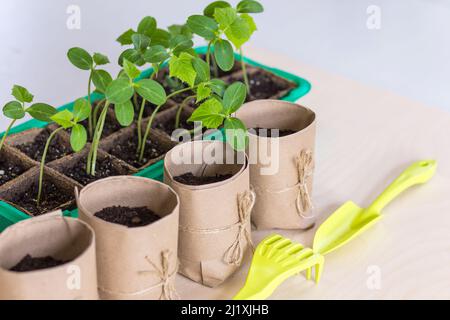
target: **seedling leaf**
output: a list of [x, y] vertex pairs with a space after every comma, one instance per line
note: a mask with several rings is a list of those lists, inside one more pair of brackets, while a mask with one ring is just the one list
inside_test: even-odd
[[212, 18], [215, 12], [216, 8], [224, 8], [231, 7], [231, 6], [228, 2], [224, 1], [214, 1], [205, 8], [203, 14], [204, 12], [204, 15]]
[[175, 55], [179, 55], [182, 52], [193, 47], [194, 44], [192, 40], [187, 37], [183, 35], [179, 35], [172, 37], [169, 42], [169, 45]]
[[184, 52], [179, 55], [179, 57], [175, 56], [172, 57], [169, 62], [170, 77], [175, 77], [186, 83], [193, 88], [197, 75], [192, 63], [193, 58], [194, 57]]
[[194, 69], [197, 74], [197, 77], [196, 82], [205, 82], [210, 80], [210, 68], [208, 64], [202, 59], [198, 57], [194, 57], [192, 63]]
[[188, 121], [192, 122], [197, 121], [201, 121], [203, 126], [209, 129], [215, 129], [219, 127], [223, 122], [225, 117], [223, 113], [223, 108], [221, 103], [215, 98], [212, 98], [207, 100], [196, 109], [188, 120]]
[[85, 70], [90, 70], [93, 66], [93, 59], [89, 53], [85, 50], [81, 48], [77, 47], [76, 47], [69, 49], [69, 50], [67, 54], [69, 61], [75, 66], [80, 69]]
[[34, 97], [27, 89], [23, 87], [18, 85], [14, 85], [12, 91], [12, 95], [20, 102], [24, 103], [28, 103], [32, 102]]
[[233, 49], [231, 44], [228, 40], [219, 39], [216, 43], [214, 49], [214, 56], [216, 60], [218, 66], [224, 71], [228, 71], [232, 69], [234, 65], [235, 61]]
[[168, 59], [170, 56], [164, 47], [160, 45], [155, 45], [157, 46], [153, 46], [146, 50], [144, 54], [144, 60], [149, 63], [161, 63]]
[[187, 23], [188, 27], [190, 28], [192, 32], [208, 40], [213, 40], [216, 36], [218, 30], [218, 26], [215, 20], [209, 17], [200, 15], [193, 15], [188, 18]]
[[153, 34], [151, 38], [151, 42], [152, 46], [156, 45], [160, 45], [166, 48], [168, 48], [169, 47], [170, 33], [162, 29], [157, 29]]
[[143, 18], [139, 24], [137, 31], [139, 33], [148, 36], [146, 37], [151, 37], [154, 33], [156, 31], [157, 25], [156, 19], [152, 17], [148, 16], [144, 18]]
[[136, 65], [126, 59], [124, 59], [123, 64], [123, 68], [125, 72], [129, 77], [130, 79], [134, 79], [138, 77], [141, 73], [141, 72], [136, 66]]
[[227, 142], [237, 151], [241, 151], [245, 150], [248, 143], [248, 136], [247, 129], [245, 125], [242, 121], [237, 118], [229, 118], [225, 120], [224, 125], [225, 133]]
[[237, 111], [242, 105], [245, 101], [247, 94], [246, 85], [241, 82], [235, 82], [227, 88], [224, 94], [223, 99], [223, 106], [225, 111], [227, 115], [229, 115]]
[[34, 119], [45, 122], [52, 122], [52, 121], [51, 117], [57, 113], [58, 111], [53, 107], [47, 104], [43, 103], [38, 103], [34, 104], [25, 111], [30, 114]]
[[237, 13], [235, 9], [231, 7], [227, 7], [225, 8], [216, 8], [215, 11], [214, 16], [215, 20], [220, 24], [221, 29], [225, 29], [229, 27], [238, 18]]
[[237, 6], [237, 11], [240, 13], [262, 13], [264, 10], [264, 8], [262, 4], [257, 1], [251, 0], [244, 0], [240, 2], [239, 2]]
[[94, 53], [93, 58], [94, 61], [96, 65], [105, 65], [109, 63], [110, 63], [109, 58], [107, 56], [100, 53]]
[[79, 152], [83, 149], [87, 142], [87, 133], [85, 127], [80, 124], [75, 124], [72, 128], [70, 138], [70, 143], [72, 148], [75, 152]]
[[111, 82], [111, 83], [107, 88], [105, 93], [108, 100], [112, 103], [117, 104], [124, 103], [129, 100], [130, 100], [134, 93], [133, 87], [129, 80], [124, 78], [120, 78]]
[[132, 36], [132, 41], [135, 49], [141, 51], [141, 52], [145, 50], [149, 47], [151, 41], [149, 37], [143, 34], [139, 34], [137, 33], [133, 35]]
[[71, 128], [74, 124], [72, 121], [74, 117], [73, 113], [66, 109], [61, 111], [60, 111], [50, 117], [53, 121], [65, 129]]
[[103, 70], [94, 70], [92, 79], [94, 84], [96, 88], [99, 92], [104, 93], [109, 84], [113, 81], [112, 77], [107, 71]]
[[136, 33], [133, 29], [126, 30], [123, 34], [118, 37], [116, 41], [120, 43], [122, 46], [125, 45], [129, 45], [133, 43], [132, 40], [132, 35]]
[[25, 116], [25, 112], [23, 108], [22, 104], [17, 101], [9, 101], [3, 108], [3, 114], [10, 119], [14, 119], [17, 120], [21, 119]]
[[86, 99], [82, 98], [79, 99], [74, 102], [73, 113], [74, 121], [78, 123], [83, 121], [89, 117], [91, 111], [91, 107], [89, 103]]
[[133, 122], [134, 118], [134, 107], [131, 101], [129, 100], [124, 103], [116, 104], [115, 103], [114, 109], [116, 118], [120, 125], [125, 127], [130, 125]]
[[121, 66], [123, 66], [123, 60], [127, 60], [138, 65], [141, 65], [145, 63], [141, 57], [141, 55], [138, 50], [134, 49], [127, 49], [119, 56], [118, 63]]
[[146, 100], [156, 105], [161, 105], [165, 103], [167, 99], [166, 93], [162, 85], [155, 81], [150, 79], [143, 79], [138, 82], [136, 88], [137, 93]]
[[197, 94], [196, 99], [197, 103], [204, 100], [209, 97], [210, 97], [212, 91], [205, 83], [201, 83], [198, 87], [197, 90]]

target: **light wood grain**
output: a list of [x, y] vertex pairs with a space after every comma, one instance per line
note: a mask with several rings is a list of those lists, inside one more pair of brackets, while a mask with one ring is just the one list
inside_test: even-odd
[[[320, 216], [319, 223], [348, 199], [362, 206], [366, 206], [405, 168], [413, 161], [430, 158], [438, 160], [437, 175], [426, 185], [409, 190], [383, 211], [384, 218], [379, 224], [352, 242], [326, 257], [323, 279], [319, 285], [305, 279], [302, 275], [289, 279], [273, 294], [272, 299], [411, 299], [450, 298], [450, 114], [433, 107], [428, 107], [394, 94], [364, 85], [293, 61], [284, 57], [253, 49], [248, 51], [250, 57], [269, 65], [275, 66], [306, 78], [312, 83], [312, 91], [298, 102], [313, 109], [318, 116], [316, 167], [313, 197], [316, 213]], [[230, 299], [244, 283], [249, 264], [249, 257], [242, 268], [222, 286], [214, 289], [206, 288], [180, 276], [177, 280], [178, 289], [183, 299]], [[311, 245], [315, 229], [306, 232], [277, 230], [276, 232], [307, 245]], [[372, 265], [381, 271], [381, 289], [370, 289], [367, 283]], [[256, 244], [271, 231], [255, 232], [253, 236]]]

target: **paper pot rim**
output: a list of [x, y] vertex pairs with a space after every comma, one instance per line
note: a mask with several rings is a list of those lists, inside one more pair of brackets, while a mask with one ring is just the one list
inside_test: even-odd
[[170, 180], [174, 185], [195, 191], [212, 190], [222, 187], [224, 184], [229, 183], [239, 178], [249, 165], [248, 155], [243, 151], [239, 151], [233, 150], [237, 153], [241, 153], [245, 159], [243, 164], [239, 164], [240, 168], [233, 176], [225, 180], [208, 184], [197, 186], [199, 185], [189, 185], [181, 183], [175, 180], [167, 165], [169, 163], [166, 160], [174, 151], [180, 148], [186, 147], [190, 144], [191, 145], [196, 143], [207, 144], [219, 144], [231, 147], [225, 142], [217, 140], [200, 140], [198, 141], [192, 141], [177, 145], [166, 154], [164, 162], [164, 172]]
[[[80, 212], [89, 217], [95, 221], [103, 224], [109, 228], [115, 228], [122, 231], [131, 232], [141, 230], [156, 225], [164, 223], [168, 219], [179, 209], [180, 204], [180, 200], [178, 194], [174, 191], [172, 187], [159, 181], [148, 178], [136, 176], [114, 176], [95, 181], [87, 185], [80, 191], [75, 187], [75, 192], [77, 201], [77, 205]], [[81, 199], [83, 193], [88, 192], [90, 188], [94, 187], [98, 184], [107, 183], [116, 180], [122, 180], [124, 179], [138, 181], [146, 183], [160, 186], [166, 189], [174, 196], [176, 200], [176, 204], [173, 208], [168, 214], [153, 222], [147, 225], [137, 227], [129, 228], [129, 227], [111, 222], [109, 222], [97, 217], [83, 206]]]
[[[286, 140], [293, 139], [295, 136], [303, 134], [308, 131], [316, 125], [317, 119], [317, 115], [312, 109], [297, 103], [281, 100], [267, 99], [262, 100], [255, 100], [244, 104], [243, 107], [247, 105], [258, 104], [264, 103], [265, 104], [275, 104], [287, 106], [294, 106], [300, 109], [310, 112], [313, 117], [311, 121], [307, 126], [300, 130], [292, 134], [286, 136], [278, 137], [278, 139], [282, 140]], [[262, 137], [253, 133], [248, 131], [249, 136], [253, 138], [262, 139], [274, 139], [269, 137]], [[273, 108], [277, 108], [276, 106]]]
[[49, 273], [67, 268], [68, 265], [75, 265], [88, 254], [88, 250], [95, 244], [95, 234], [94, 230], [90, 225], [83, 221], [79, 219], [70, 217], [52, 215], [48, 216], [43, 215], [43, 216], [36, 217], [21, 221], [9, 227], [3, 231], [0, 235], [0, 242], [10, 233], [14, 230], [28, 225], [34, 224], [38, 222], [44, 222], [54, 220], [70, 221], [70, 223], [80, 224], [84, 228], [89, 232], [90, 237], [88, 243], [81, 253], [77, 255], [75, 259], [69, 261], [57, 266], [44, 269], [22, 272], [12, 271], [5, 268], [0, 264], [0, 268], [1, 272], [8, 274], [20, 276], [21, 275], [35, 275]]

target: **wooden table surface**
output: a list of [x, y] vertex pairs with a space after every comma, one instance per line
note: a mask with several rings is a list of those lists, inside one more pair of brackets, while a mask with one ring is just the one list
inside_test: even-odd
[[[361, 206], [366, 206], [405, 168], [414, 161], [429, 158], [438, 160], [438, 169], [435, 176], [428, 184], [411, 189], [397, 199], [383, 211], [384, 218], [371, 229], [347, 245], [327, 256], [322, 281], [317, 285], [300, 275], [287, 280], [273, 295], [271, 299], [413, 299], [450, 298], [450, 114], [439, 109], [423, 105], [391, 93], [361, 84], [264, 51], [248, 49], [248, 56], [265, 64], [281, 68], [303, 77], [312, 83], [312, 91], [298, 102], [311, 108], [316, 112], [318, 119], [316, 165], [313, 197], [316, 213], [319, 217], [318, 224], [347, 200], [352, 200]], [[177, 287], [182, 299], [230, 299], [244, 283], [250, 260], [250, 256], [238, 272], [221, 286], [213, 289], [201, 286], [181, 276], [177, 277]], [[275, 231], [305, 245], [311, 245], [315, 229], [305, 231]], [[256, 244], [273, 231], [253, 232], [253, 239]]]

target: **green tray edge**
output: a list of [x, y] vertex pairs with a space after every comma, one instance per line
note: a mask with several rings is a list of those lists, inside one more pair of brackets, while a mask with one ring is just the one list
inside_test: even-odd
[[[291, 81], [297, 84], [296, 88], [291, 90], [289, 94], [280, 100], [295, 102], [300, 98], [305, 95], [311, 90], [311, 83], [305, 79], [280, 69], [264, 65], [244, 56], [244, 60], [247, 64], [267, 70], [281, 77]], [[9, 226], [25, 219], [32, 218], [6, 202], [0, 201], [0, 233]], [[160, 181], [163, 181], [163, 171], [164, 163], [162, 159], [160, 161], [137, 173], [135, 176], [145, 177]], [[10, 134], [17, 133], [33, 128], [39, 128], [44, 127], [47, 123], [32, 119], [11, 129]], [[63, 216], [74, 217], [78, 217], [77, 209], [70, 211], [65, 211]], [[74, 103], [73, 101], [58, 108], [58, 110], [62, 110], [67, 109], [72, 110]], [[94, 92], [91, 96], [92, 102], [102, 99], [103, 95]], [[154, 69], [150, 68], [143, 71], [140, 78], [144, 78], [149, 76]], [[205, 54], [207, 50], [206, 46], [198, 47], [195, 51], [200, 54]], [[236, 60], [240, 60], [240, 55], [235, 53]], [[5, 132], [0, 134], [1, 138]]]

